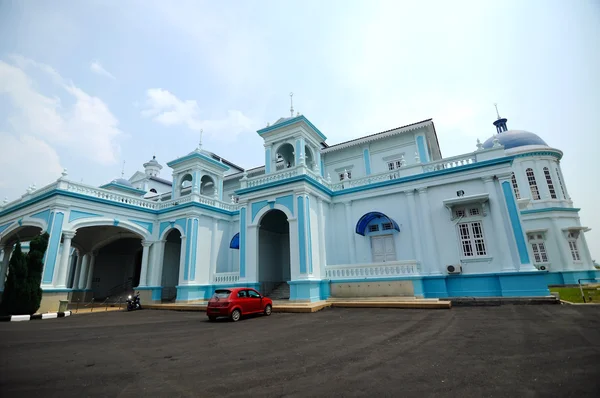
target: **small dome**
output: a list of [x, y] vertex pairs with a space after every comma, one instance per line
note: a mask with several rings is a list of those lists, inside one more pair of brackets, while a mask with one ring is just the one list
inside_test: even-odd
[[[507, 149], [524, 146], [535, 145], [548, 146], [546, 142], [537, 135], [531, 132], [520, 130], [510, 130], [497, 134], [498, 142]], [[488, 149], [493, 147], [494, 136], [492, 136], [483, 143], [483, 148]]]
[[162, 168], [162, 166], [156, 161], [156, 157], [154, 155], [153, 158], [147, 162], [143, 164], [144, 167], [153, 166], [159, 167]]
[[130, 181], [127, 180], [123, 178], [120, 178], [113, 181], [113, 182], [117, 184], [133, 188], [133, 186]]

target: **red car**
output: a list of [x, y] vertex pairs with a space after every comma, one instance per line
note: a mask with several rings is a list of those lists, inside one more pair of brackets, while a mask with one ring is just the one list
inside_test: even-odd
[[257, 291], [251, 288], [225, 288], [215, 290], [214, 294], [208, 302], [206, 313], [210, 321], [214, 321], [218, 317], [229, 317], [232, 321], [236, 322], [244, 315], [263, 313], [268, 316], [272, 314], [272, 300], [263, 296]]

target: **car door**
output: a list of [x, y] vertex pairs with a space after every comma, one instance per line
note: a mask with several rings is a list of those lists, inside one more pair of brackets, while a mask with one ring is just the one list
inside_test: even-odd
[[239, 290], [237, 296], [237, 303], [241, 306], [241, 310], [243, 314], [246, 314], [252, 312], [251, 307], [250, 299], [248, 297], [248, 291], [246, 290]]
[[251, 311], [254, 312], [258, 312], [262, 311], [261, 304], [262, 301], [259, 293], [255, 291], [250, 289], [251, 290], [248, 290], [249, 299], [248, 299], [252, 309]]

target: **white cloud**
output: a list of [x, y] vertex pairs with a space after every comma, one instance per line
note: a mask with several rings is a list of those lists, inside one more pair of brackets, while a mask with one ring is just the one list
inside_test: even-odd
[[15, 136], [8, 133], [0, 132], [0, 142], [2, 142], [2, 156], [0, 156], [0, 170], [3, 170], [3, 175], [0, 181], [0, 199], [3, 200], [5, 196], [11, 201], [17, 198], [25, 193], [30, 184], [36, 184], [37, 189], [52, 182], [60, 176], [62, 169], [58, 155], [54, 149], [44, 141], [30, 135]]
[[200, 108], [196, 100], [182, 100], [167, 90], [159, 88], [147, 89], [146, 96], [146, 101], [141, 112], [142, 116], [150, 118], [157, 122], [166, 126], [174, 126], [183, 125], [193, 131], [200, 131], [201, 129], [207, 134], [220, 140], [230, 141], [239, 133], [257, 130], [254, 121], [238, 110], [229, 110], [226, 117], [219, 119], [202, 119]]
[[90, 66], [90, 70], [95, 73], [112, 79], [117, 79], [109, 72], [97, 61], [93, 61]]
[[[103, 101], [86, 93], [71, 82], [62, 78], [58, 72], [51, 67], [20, 56], [10, 56], [16, 65], [0, 61], [0, 95], [6, 94], [13, 104], [13, 108], [7, 117], [14, 131], [20, 135], [32, 135], [51, 145], [56, 145], [69, 151], [72, 158], [80, 157], [97, 164], [108, 165], [116, 163], [119, 150], [116, 140], [124, 134], [118, 127], [118, 121]], [[74, 102], [67, 107], [59, 97], [48, 97], [38, 91], [36, 83], [25, 71], [28, 67], [33, 67], [41, 71], [61, 88], [61, 94], [67, 94], [65, 98], [67, 102]]]

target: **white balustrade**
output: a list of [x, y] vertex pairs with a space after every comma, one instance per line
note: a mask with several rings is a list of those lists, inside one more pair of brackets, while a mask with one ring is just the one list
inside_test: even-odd
[[416, 261], [394, 261], [392, 262], [365, 264], [338, 265], [326, 266], [326, 276], [330, 279], [358, 279], [379, 278], [405, 276], [418, 275], [420, 272], [420, 264]]
[[247, 181], [247, 187], [254, 187], [266, 184], [273, 182], [282, 180], [296, 176], [298, 173], [296, 168], [288, 168], [276, 173], [263, 175], [257, 177], [249, 178]]
[[238, 282], [240, 278], [239, 273], [240, 272], [228, 272], [226, 273], [215, 273], [214, 276], [214, 283], [234, 283]]
[[473, 153], [472, 154], [459, 156], [443, 159], [439, 161], [431, 162], [423, 165], [423, 172], [429, 172], [459, 167], [475, 163], [477, 162], [476, 157]]

